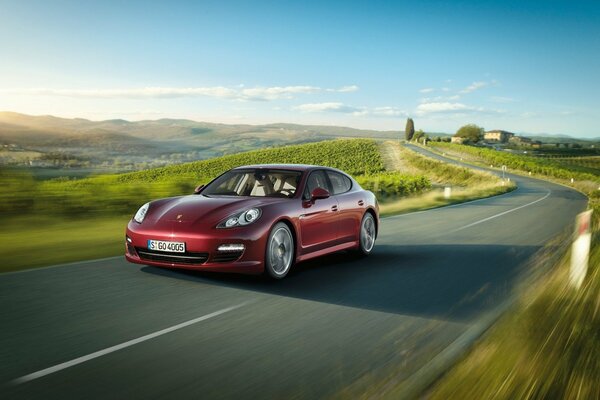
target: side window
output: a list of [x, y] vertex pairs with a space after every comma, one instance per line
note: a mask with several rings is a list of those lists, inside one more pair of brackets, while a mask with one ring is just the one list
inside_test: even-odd
[[333, 194], [335, 195], [347, 192], [351, 189], [351, 182], [349, 178], [339, 173], [332, 171], [326, 171], [332, 186]]
[[320, 187], [328, 191], [330, 190], [328, 186], [327, 180], [324, 172], [319, 170], [320, 171], [313, 171], [308, 178], [305, 191], [303, 196], [305, 199], [309, 199], [312, 192], [315, 188]]

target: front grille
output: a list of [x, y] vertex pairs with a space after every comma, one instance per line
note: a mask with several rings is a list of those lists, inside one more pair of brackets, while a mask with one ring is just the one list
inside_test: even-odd
[[231, 262], [235, 261], [242, 255], [243, 251], [236, 251], [234, 252], [226, 252], [218, 253], [214, 254], [212, 258], [212, 262], [219, 262], [223, 263], [227, 262]]
[[194, 265], [195, 264], [202, 264], [206, 262], [208, 258], [208, 253], [195, 253], [191, 252], [179, 253], [165, 253], [138, 247], [136, 249], [139, 256], [142, 260], [160, 262]]

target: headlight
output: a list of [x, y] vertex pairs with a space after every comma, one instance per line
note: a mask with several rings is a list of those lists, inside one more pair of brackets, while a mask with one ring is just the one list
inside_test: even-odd
[[256, 208], [252, 208], [243, 212], [235, 214], [229, 217], [217, 225], [217, 228], [229, 228], [248, 225], [256, 221], [261, 215], [260, 209]]
[[138, 210], [133, 218], [135, 222], [139, 223], [140, 224], [142, 223], [145, 217], [149, 207], [150, 203], [146, 203]]

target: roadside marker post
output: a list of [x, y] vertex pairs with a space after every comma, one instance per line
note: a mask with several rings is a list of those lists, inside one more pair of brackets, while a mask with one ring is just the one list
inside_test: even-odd
[[450, 199], [451, 195], [451, 187], [447, 186], [444, 189], [444, 198], [446, 199]]
[[591, 219], [592, 211], [591, 209], [577, 215], [576, 220], [575, 238], [572, 245], [570, 275], [570, 284], [577, 289], [580, 288], [587, 273], [590, 247], [591, 243]]
[[502, 165], [501, 170], [502, 168], [502, 179], [505, 180], [505, 172], [507, 171], [507, 167], [506, 165]]

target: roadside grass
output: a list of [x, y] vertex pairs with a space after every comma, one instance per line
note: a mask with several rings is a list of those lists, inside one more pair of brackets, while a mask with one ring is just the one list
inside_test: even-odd
[[456, 366], [434, 385], [425, 396], [430, 399], [492, 399], [600, 399], [600, 236], [599, 232], [600, 208], [596, 201], [593, 205], [595, 210], [593, 241], [588, 273], [583, 285], [578, 291], [568, 285], [570, 254], [566, 245], [561, 249], [563, 255], [550, 271], [522, 294], [519, 300], [491, 329]]
[[[421, 173], [432, 182], [430, 190], [416, 195], [399, 197], [377, 192], [377, 187], [368, 188], [375, 192], [380, 200], [380, 211], [382, 216], [386, 216], [403, 213], [429, 209], [504, 194], [517, 188], [514, 182], [504, 182], [496, 176], [490, 173], [479, 171], [442, 162], [425, 156], [410, 150], [393, 141], [387, 141], [380, 145], [380, 149], [391, 161], [387, 163], [386, 168], [397, 168], [400, 173], [411, 174]], [[450, 187], [451, 193], [450, 198], [444, 198], [444, 187]], [[396, 153], [397, 158], [391, 156], [392, 151]]]
[[121, 255], [124, 251], [124, 237], [125, 227], [131, 216], [125, 216], [97, 217], [68, 220], [58, 217], [50, 217], [28, 216], [8, 218], [3, 220], [3, 228], [0, 232], [0, 252], [2, 259], [0, 266], [0, 272], [6, 272], [24, 269], [98, 258]]
[[380, 203], [380, 213], [382, 217], [411, 212], [419, 211], [481, 199], [504, 194], [516, 189], [514, 183], [503, 186], [499, 186], [493, 182], [488, 185], [482, 184], [471, 187], [452, 189], [452, 193], [450, 198], [444, 198], [444, 188], [437, 187], [426, 193], [416, 196], [396, 198], [388, 198]]

